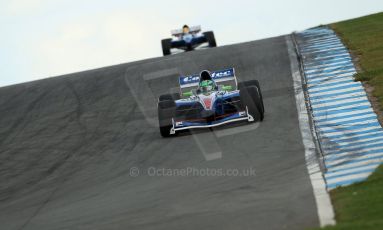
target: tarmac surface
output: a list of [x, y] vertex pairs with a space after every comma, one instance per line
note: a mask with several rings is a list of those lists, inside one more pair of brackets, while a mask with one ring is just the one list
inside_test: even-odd
[[[306, 166], [304, 149], [300, 132], [289, 59], [285, 36], [263, 40], [185, 53], [124, 64], [27, 83], [0, 88], [0, 229], [229, 229], [302, 229], [319, 226], [312, 188]], [[162, 138], [157, 127], [157, 97], [161, 94], [177, 90], [179, 74], [194, 74], [204, 69], [215, 70], [223, 69], [234, 66], [239, 81], [258, 79], [262, 89], [265, 107], [265, 120], [261, 123], [232, 125], [210, 130], [187, 132], [173, 138]]]

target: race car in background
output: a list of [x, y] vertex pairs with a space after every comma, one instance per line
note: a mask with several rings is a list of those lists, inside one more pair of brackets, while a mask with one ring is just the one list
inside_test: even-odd
[[180, 49], [186, 51], [191, 51], [202, 44], [207, 43], [209, 47], [217, 47], [216, 42], [213, 31], [209, 31], [201, 33], [201, 26], [195, 26], [191, 27], [184, 25], [182, 29], [171, 30], [171, 34], [174, 38], [164, 39], [161, 41], [163, 53], [164, 56], [171, 54], [171, 49], [173, 48]]
[[229, 123], [243, 121], [251, 122], [262, 121], [264, 117], [264, 106], [260, 86], [257, 80], [246, 81], [237, 83], [234, 68], [211, 72], [204, 70], [200, 74], [187, 76], [181, 76], [179, 79], [180, 93], [167, 94], [159, 96], [158, 103], [158, 115], [160, 132], [163, 137], [168, 137], [173, 135], [182, 130], [214, 127]]

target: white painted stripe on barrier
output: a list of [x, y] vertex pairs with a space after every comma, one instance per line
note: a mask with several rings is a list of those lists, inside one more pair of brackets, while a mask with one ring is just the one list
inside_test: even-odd
[[[318, 82], [322, 83], [323, 82], [329, 82], [339, 80], [344, 80], [345, 78], [350, 79], [354, 79], [353, 76], [354, 72], [345, 72], [347, 73], [343, 73], [335, 74], [331, 76], [327, 76], [310, 79], [307, 79], [308, 83], [308, 85], [316, 84], [320, 84]], [[316, 83], [313, 83], [314, 82]]]
[[[332, 136], [336, 136], [344, 134], [351, 134], [356, 132], [356, 131], [356, 130], [349, 129], [348, 130], [347, 127], [344, 128], [340, 131], [337, 132], [334, 130], [340, 130], [338, 129], [340, 128], [331, 130], [336, 132], [325, 132], [322, 135], [328, 138], [331, 138]], [[369, 127], [358, 129], [357, 131], [363, 131], [373, 130], [376, 129], [381, 128], [381, 126], [369, 126]]]
[[339, 95], [338, 93], [350, 92], [355, 92], [355, 90], [362, 90], [364, 89], [361, 84], [354, 84], [349, 86], [343, 87], [335, 87], [329, 88], [325, 90], [313, 91], [308, 91], [310, 95], [314, 97], [323, 95], [327, 95], [332, 98], [328, 98], [330, 99]]
[[341, 57], [350, 57], [348, 52], [341, 52], [334, 54], [322, 55], [318, 57], [312, 58], [315, 60], [313, 61], [324, 60], [330, 60], [334, 58]]
[[[329, 55], [333, 55], [336, 57], [328, 58], [324, 58], [324, 61], [323, 58], [324, 55], [318, 56], [320, 57], [315, 57], [311, 59], [308, 57], [301, 57], [304, 58], [306, 62], [302, 65], [306, 67], [306, 66], [311, 67], [320, 64], [333, 64], [339, 61], [345, 60], [350, 61], [352, 60], [350, 55], [347, 53], [339, 55], [340, 54], [331, 54]], [[322, 58], [322, 60], [321, 60], [317, 58]]]
[[[312, 93], [320, 91], [328, 91], [332, 89], [335, 89], [341, 87], [359, 86], [362, 85], [358, 82], [354, 83], [346, 82], [348, 83], [336, 84], [336, 85], [320, 87], [320, 85], [316, 86], [318, 87], [312, 88], [308, 88], [308, 91]], [[325, 85], [324, 83], [323, 85]]]
[[318, 38], [317, 35], [315, 40], [309, 39], [305, 40], [308, 41], [303, 45], [307, 46], [310, 45], [314, 45], [331, 42], [337, 41], [335, 42], [340, 42], [340, 39], [336, 37], [332, 36], [333, 37], [326, 37]]
[[304, 66], [308, 66], [309, 67], [314, 66], [319, 64], [323, 64], [336, 63], [336, 61], [343, 60], [351, 60], [351, 58], [349, 54], [342, 54], [344, 55], [339, 55], [335, 57], [320, 60], [320, 59], [311, 60], [307, 58], [304, 58], [306, 62], [305, 61]]
[[[348, 50], [342, 49], [344, 50], [335, 51], [331, 51], [324, 53], [315, 55], [317, 56], [312, 58], [314, 60], [321, 60], [319, 59], [334, 57], [342, 55], [346, 56], [350, 54], [346, 51]], [[306, 59], [308, 55], [306, 55], [305, 57]]]
[[312, 48], [303, 50], [302, 53], [304, 55], [310, 55], [318, 53], [324, 53], [337, 50], [342, 50], [346, 49], [342, 46], [338, 45], [333, 45], [335, 46], [331, 46], [323, 47], [326, 49], [320, 48]]
[[373, 135], [363, 136], [359, 138], [357, 137], [352, 137], [347, 139], [335, 141], [333, 140], [327, 140], [323, 142], [323, 148], [327, 151], [333, 151], [354, 147], [358, 147], [358, 146], [370, 143], [376, 143], [380, 141], [383, 141], [383, 136], [380, 134], [376, 135]]
[[383, 161], [383, 159], [372, 159], [374, 160], [369, 160], [357, 162], [349, 163], [350, 164], [339, 165], [331, 167], [328, 167], [328, 172], [332, 172], [335, 171], [351, 169], [351, 168], [365, 166], [380, 163]]
[[355, 73], [352, 72], [355, 72], [355, 68], [353, 66], [349, 65], [347, 66], [346, 66], [331, 68], [332, 69], [331, 71], [327, 70], [326, 71], [318, 70], [313, 73], [306, 73], [307, 78], [310, 80], [316, 80], [325, 77], [337, 77], [342, 75], [346, 75], [351, 76]]
[[350, 63], [351, 59], [350, 57], [338, 57], [336, 58], [331, 58], [327, 60], [318, 60], [310, 62], [307, 62], [304, 66], [304, 72], [310, 71], [310, 70], [314, 69], [318, 70], [322, 68], [339, 66], [338, 65], [338, 62], [342, 61], [345, 62], [344, 64]]
[[353, 77], [345, 75], [343, 79], [335, 78], [331, 78], [327, 79], [324, 81], [310, 81], [312, 82], [308, 84], [308, 88], [309, 90], [312, 89], [329, 87], [333, 87], [338, 86], [342, 84], [354, 83]]
[[340, 42], [336, 41], [337, 42], [329, 42], [320, 44], [310, 45], [312, 46], [301, 47], [301, 51], [316, 50], [324, 50], [329, 48], [334, 47], [340, 46], [344, 48], [344, 47]]
[[351, 174], [360, 171], [372, 169], [375, 169], [379, 166], [375, 164], [371, 165], [366, 165], [359, 167], [348, 169], [343, 170], [334, 172], [329, 172], [325, 174], [325, 178], [330, 177], [338, 176], [340, 175], [347, 174]]
[[367, 98], [368, 97], [363, 96], [359, 96], [361, 97], [349, 99], [345, 99], [331, 102], [325, 102], [321, 104], [313, 104], [312, 107], [314, 109], [336, 105], [347, 103], [351, 103], [359, 101], [369, 102]]
[[359, 143], [358, 145], [352, 146], [346, 146], [342, 148], [330, 150], [326, 150], [326, 154], [325, 159], [328, 160], [332, 160], [350, 155], [364, 155], [372, 153], [370, 154], [375, 154], [375, 152], [370, 152], [372, 151], [376, 151], [383, 150], [383, 145], [382, 141], [378, 141], [375, 143], [370, 143], [372, 142], [364, 143]]
[[[338, 113], [342, 114], [343, 112], [344, 111], [340, 111], [333, 114], [334, 113], [328, 113], [329, 111], [340, 110], [344, 108], [351, 110], [353, 110], [352, 112], [356, 114], [359, 114], [359, 109], [352, 109], [355, 108], [360, 108], [360, 106], [363, 106], [365, 110], [369, 107], [370, 103], [368, 100], [355, 100], [355, 104], [354, 102], [350, 102], [346, 103], [344, 101], [333, 99], [337, 101], [334, 101], [326, 103], [312, 105], [314, 115], [316, 116], [316, 120], [323, 122], [322, 118], [321, 120], [317, 118], [321, 116], [327, 116], [323, 119], [329, 120], [328, 114], [329, 115], [337, 115]], [[369, 103], [367, 104], [362, 104], [364, 103]], [[331, 119], [334, 120], [336, 119]]]
[[[334, 161], [337, 159], [339, 160], [346, 159], [347, 156], [369, 156], [375, 156], [381, 154], [383, 154], [383, 150], [383, 146], [371, 148], [368, 148], [368, 146], [365, 147], [367, 148], [359, 151], [352, 151], [341, 153], [328, 153], [324, 158], [326, 161], [326, 163]], [[368, 153], [371, 151], [376, 151], [378, 152]], [[364, 146], [360, 146], [361, 148]], [[378, 153], [381, 152], [382, 152], [382, 153]], [[350, 158], [353, 159], [352, 157]]]
[[[346, 145], [348, 144], [361, 142], [373, 140], [379, 140], [383, 138], [382, 136], [375, 136], [374, 138], [374, 135], [382, 133], [383, 134], [382, 132], [376, 132], [369, 134], [371, 133], [357, 135], [349, 137], [343, 137], [334, 139], [334, 142], [338, 144], [339, 145]], [[349, 139], [351, 139], [351, 141], [349, 142], [345, 141]], [[359, 140], [354, 140], [357, 139]], [[352, 139], [353, 138], [355, 139]]]
[[318, 74], [306, 74], [307, 78], [312, 79], [327, 75], [331, 75], [344, 74], [347, 72], [349, 72], [355, 69], [353, 68], [355, 67], [350, 66], [346, 68], [338, 68], [333, 71], [317, 73]]
[[361, 92], [356, 92], [347, 94], [343, 94], [329, 97], [324, 97], [312, 99], [310, 99], [312, 103], [319, 103], [326, 100], [339, 100], [344, 99], [350, 97], [361, 97], [366, 95], [364, 91], [359, 91]]
[[346, 73], [346, 74], [331, 76], [333, 77], [327, 76], [314, 79], [307, 79], [307, 85], [308, 87], [317, 86], [325, 84], [328, 84], [343, 81], [347, 81], [351, 80], [352, 81], [354, 80], [349, 74], [353, 75], [354, 73], [355, 72]]
[[305, 73], [309, 73], [308, 74], [319, 70], [323, 70], [326, 71], [330, 69], [335, 68], [339, 66], [343, 66], [352, 64], [353, 63], [349, 60], [344, 60], [346, 61], [332, 63], [330, 64], [321, 64], [313, 65], [304, 69]]
[[[363, 125], [366, 125], [376, 123], [376, 118], [371, 118], [373, 119], [370, 119], [362, 121], [351, 121], [346, 124], [327, 124], [328, 126], [326, 127], [341, 127], [339, 128], [348, 127]], [[328, 131], [324, 128], [325, 127], [320, 126], [319, 129], [324, 132]]]
[[[335, 125], [331, 125], [323, 127], [319, 126], [319, 127], [317, 126], [318, 129], [326, 135], [331, 133], [336, 132], [339, 130], [345, 131], [352, 130], [350, 131], [355, 131], [357, 127], [354, 127], [358, 125], [352, 124], [337, 124]], [[369, 127], [371, 126], [372, 127], [376, 125], [374, 124], [377, 124], [376, 120], [374, 121], [365, 121], [360, 123]]]
[[339, 41], [339, 38], [333, 36], [332, 37], [318, 38], [314, 39], [310, 39], [306, 40], [310, 43], [308, 44], [319, 44], [321, 42], [326, 42], [335, 40]]
[[365, 102], [352, 104], [350, 105], [344, 105], [340, 104], [336, 107], [333, 106], [328, 108], [325, 110], [321, 110], [319, 111], [316, 109], [313, 110], [315, 115], [317, 113], [322, 113], [328, 111], [326, 112], [337, 110], [347, 109], [351, 109], [359, 106], [371, 106], [370, 102], [368, 101]]
[[323, 32], [318, 28], [313, 28], [315, 29], [309, 29], [302, 32], [300, 32], [305, 39], [310, 41], [314, 40], [327, 39], [330, 37], [331, 37], [331, 33]]
[[317, 79], [314, 81], [315, 80], [309, 81], [307, 82], [307, 86], [309, 89], [313, 87], [317, 87], [328, 84], [336, 84], [341, 83], [346, 81], [351, 82], [355, 81], [354, 80], [353, 78], [347, 75], [341, 75], [343, 76], [335, 77], [326, 77], [321, 79]]
[[[351, 103], [338, 103], [336, 107], [334, 106], [325, 106], [318, 108], [313, 109], [314, 115], [331, 111], [335, 110], [350, 109], [355, 108], [361, 106], [366, 106], [370, 107], [370, 102], [365, 100], [366, 101]], [[329, 114], [328, 112], [327, 114]]]
[[383, 159], [383, 153], [378, 153], [380, 154], [368, 154], [360, 156], [350, 156], [347, 158], [337, 160], [326, 162], [326, 166], [329, 167], [336, 165], [338, 165], [342, 163], [345, 163], [351, 161], [356, 161], [365, 160], [369, 158], [374, 157]]
[[354, 156], [348, 155], [343, 155], [342, 157], [336, 158], [331, 158], [325, 159], [325, 163], [328, 168], [335, 167], [338, 165], [351, 163], [356, 162], [360, 162], [367, 161], [370, 159], [382, 159], [383, 161], [383, 150], [381, 149], [377, 150], [374, 151], [376, 152], [371, 153], [367, 153], [355, 154]]
[[352, 77], [356, 72], [354, 68], [351, 67], [347, 69], [343, 69], [338, 72], [335, 72], [322, 74], [318, 76], [309, 76], [311, 77], [306, 76], [309, 83], [318, 82], [322, 82], [325, 80], [335, 79], [346, 76], [348, 77]]
[[310, 87], [308, 87], [308, 91], [314, 92], [317, 91], [333, 90], [334, 89], [346, 88], [352, 85], [357, 85], [360, 83], [356, 84], [353, 84], [355, 83], [351, 80], [353, 79], [344, 79], [342, 80], [334, 83], [322, 82], [317, 84]]
[[310, 40], [306, 40], [311, 42], [307, 42], [300, 47], [304, 47], [311, 46], [320, 45], [327, 44], [333, 42], [340, 42], [340, 40], [339, 39], [335, 37], [334, 39], [334, 37], [330, 39], [332, 39], [332, 41], [317, 41], [313, 42]]
[[[322, 88], [318, 90], [315, 88], [308, 89], [308, 92], [310, 95], [317, 96], [321, 94], [327, 94], [331, 95], [334, 94], [348, 91], [352, 91], [362, 89], [364, 89], [360, 83], [355, 84], [351, 83], [349, 85], [343, 86], [337, 86], [337, 85], [329, 87], [323, 88]], [[333, 96], [334, 97], [338, 95]]]
[[370, 135], [375, 135], [380, 136], [378, 135], [383, 135], [383, 132], [381, 128], [370, 128], [370, 126], [365, 128], [368, 130], [364, 130], [360, 131], [361, 129], [355, 131], [351, 133], [347, 133], [340, 135], [339, 135], [332, 137], [332, 140], [337, 141], [345, 141], [353, 137], [358, 138], [363, 138], [366, 136]]
[[[332, 136], [327, 139], [323, 140], [322, 141], [323, 144], [326, 145], [337, 143], [341, 143], [349, 141], [350, 142], [351, 142], [356, 139], [357, 140], [362, 140], [373, 137], [374, 136], [383, 136], [383, 132], [378, 129], [369, 129], [371, 130], [367, 130], [359, 132], [356, 131], [356, 132]], [[325, 134], [322, 135], [325, 136], [327, 138]]]
[[348, 142], [338, 142], [340, 141], [336, 142], [335, 141], [332, 143], [336, 143], [337, 146], [342, 147], [349, 146], [347, 145], [354, 144], [363, 143], [371, 141], [378, 141], [382, 140], [382, 136], [376, 136], [378, 137], [364, 138], [363, 138], [355, 140], [353, 139], [352, 141]]
[[372, 121], [376, 120], [377, 117], [373, 115], [363, 115], [365, 116], [353, 117], [345, 118], [337, 120], [327, 120], [315, 122], [318, 126], [322, 127], [323, 126], [328, 126], [340, 124], [355, 125], [361, 121]]
[[334, 114], [330, 114], [319, 116], [315, 116], [314, 114], [314, 118], [315, 120], [324, 119], [329, 119], [343, 116], [356, 114], [361, 113], [369, 112], [373, 112], [372, 108], [368, 108], [364, 109], [356, 111], [347, 111], [340, 113]]
[[340, 47], [334, 47], [336, 48], [328, 48], [324, 50], [317, 50], [309, 52], [303, 52], [303, 54], [309, 54], [311, 55], [317, 53], [325, 53], [331, 51], [339, 50], [343, 50], [346, 48], [343, 47], [338, 48]]
[[338, 67], [335, 69], [334, 70], [325, 72], [317, 71], [319, 73], [316, 73], [306, 74], [307, 79], [310, 81], [317, 80], [323, 78], [330, 77], [334, 77], [342, 75], [348, 74], [349, 76], [355, 74], [355, 68], [352, 66], [346, 66], [344, 67]]
[[327, 143], [323, 145], [322, 144], [323, 148], [329, 156], [333, 156], [332, 155], [336, 156], [347, 151], [355, 151], [362, 150], [362, 148], [370, 148], [383, 147], [382, 138], [379, 139], [366, 140], [362, 139], [354, 142], [346, 142], [336, 143], [338, 142]]
[[343, 44], [339, 41], [329, 41], [331, 42], [326, 42], [311, 44], [304, 46], [301, 47], [301, 50], [306, 50], [304, 51], [311, 49], [325, 49], [326, 47], [341, 46], [343, 47]]
[[346, 118], [334, 120], [326, 121], [328, 120], [320, 121], [316, 121], [316, 124], [321, 125], [332, 125], [348, 121], [352, 121], [362, 119], [370, 120], [371, 119], [375, 119], [376, 121], [377, 116], [373, 114], [367, 114], [369, 115], [355, 116], [354, 116]]
[[313, 65], [303, 65], [305, 66], [304, 71], [307, 72], [313, 70], [311, 69], [319, 70], [317, 69], [328, 68], [335, 66], [333, 65], [344, 64], [349, 64], [351, 61], [351, 59], [347, 59], [349, 60], [345, 60], [338, 62], [323, 64], [317, 63], [319, 64]]
[[309, 124], [309, 116], [306, 107], [301, 78], [298, 65], [298, 59], [295, 53], [294, 45], [290, 38], [286, 36], [286, 41], [291, 65], [291, 69], [294, 87], [298, 117], [300, 130], [305, 151], [305, 156], [308, 173], [310, 178], [317, 207], [317, 211], [320, 225], [322, 227], [335, 224], [334, 212], [329, 195], [326, 189], [324, 178], [320, 169], [318, 159], [315, 150], [316, 148], [313, 139], [312, 133]]
[[354, 90], [363, 90], [365, 89], [361, 86], [355, 86], [357, 87], [352, 87], [345, 89], [331, 91], [325, 92], [319, 92], [309, 93], [309, 95], [313, 97], [316, 96], [323, 96], [339, 93], [348, 92]]
[[349, 124], [355, 122], [366, 120], [371, 120], [375, 119], [376, 121], [376, 115], [368, 113], [368, 114], [363, 113], [359, 113], [354, 116], [345, 116], [329, 119], [328, 118], [326, 119], [316, 120], [315, 122], [318, 126], [322, 126], [338, 124]]
[[313, 50], [322, 49], [327, 47], [342, 46], [340, 45], [344, 46], [343, 45], [341, 42], [337, 41], [331, 41], [329, 42], [324, 42], [320, 44], [318, 43], [314, 45], [302, 46], [302, 48], [304, 51]]
[[354, 131], [355, 126], [366, 125], [371, 125], [369, 126], [376, 124], [376, 120], [366, 120], [368, 121], [364, 121], [357, 124], [348, 124], [344, 125], [340, 124], [330, 126], [322, 127], [317, 127], [320, 131], [324, 133], [325, 136], [331, 135], [335, 132], [344, 132], [348, 130], [352, 130]]
[[357, 116], [366, 115], [366, 113], [370, 113], [372, 110], [372, 108], [367, 108], [366, 106], [366, 108], [355, 110], [342, 111], [335, 113], [327, 113], [321, 114], [317, 113], [314, 117], [314, 120], [317, 122], [325, 121], [329, 121], [333, 120], [342, 119], [346, 117], [350, 117]]
[[350, 175], [338, 178], [336, 178], [328, 180], [327, 181], [328, 184], [338, 183], [344, 181], [355, 179], [362, 178], [360, 179], [365, 178], [366, 178], [372, 173], [370, 172], [366, 173], [362, 173], [354, 175]]

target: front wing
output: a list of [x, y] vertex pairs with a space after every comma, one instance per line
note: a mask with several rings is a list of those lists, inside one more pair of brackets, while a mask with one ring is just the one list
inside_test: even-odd
[[254, 119], [247, 111], [247, 107], [246, 110], [233, 113], [228, 115], [224, 118], [217, 120], [203, 122], [205, 121], [199, 121], [187, 120], [175, 121], [173, 118], [173, 126], [170, 132], [170, 134], [175, 134], [176, 131], [184, 130], [188, 129], [205, 128], [215, 127], [226, 124], [236, 122], [243, 121], [247, 121], [251, 122], [255, 120]]

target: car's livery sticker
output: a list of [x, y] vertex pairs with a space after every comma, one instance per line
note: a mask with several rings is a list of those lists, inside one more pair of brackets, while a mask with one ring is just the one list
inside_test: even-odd
[[[228, 68], [230, 69], [221, 70], [212, 72], [212, 78], [214, 81], [218, 81], [222, 79], [231, 78], [229, 79], [234, 78], [235, 74], [235, 72], [234, 68]], [[185, 76], [181, 76], [179, 79], [179, 83], [181, 87], [185, 85], [198, 83], [199, 81], [199, 74], [195, 74], [193, 75]]]

